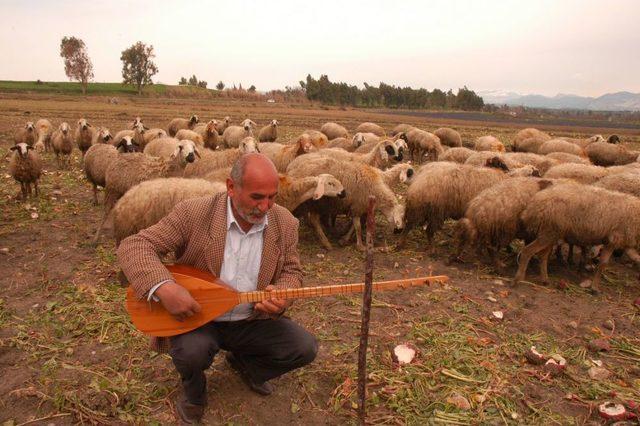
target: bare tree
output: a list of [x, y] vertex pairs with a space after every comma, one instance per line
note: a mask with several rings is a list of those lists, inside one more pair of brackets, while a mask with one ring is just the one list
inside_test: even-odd
[[121, 53], [121, 59], [123, 63], [122, 73], [123, 79], [123, 83], [136, 85], [138, 94], [141, 94], [143, 85], [153, 84], [151, 77], [158, 73], [158, 68], [152, 60], [155, 56], [152, 45], [148, 46], [139, 41]]
[[86, 94], [88, 83], [94, 76], [92, 63], [88, 55], [86, 45], [81, 39], [72, 36], [62, 38], [60, 46], [60, 56], [64, 59], [65, 73], [70, 80], [75, 80], [81, 82], [82, 93]]

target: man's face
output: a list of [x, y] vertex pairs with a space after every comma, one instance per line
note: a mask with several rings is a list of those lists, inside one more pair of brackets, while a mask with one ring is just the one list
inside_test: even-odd
[[228, 193], [232, 201], [232, 204], [240, 218], [249, 223], [254, 224], [262, 223], [268, 211], [273, 205], [278, 189], [278, 183], [277, 174], [275, 180], [271, 177], [266, 178], [249, 169], [246, 171], [241, 185], [236, 184], [229, 179], [227, 183]]

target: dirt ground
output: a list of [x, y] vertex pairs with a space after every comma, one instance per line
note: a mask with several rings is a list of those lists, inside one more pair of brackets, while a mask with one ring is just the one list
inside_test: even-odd
[[[602, 294], [595, 296], [580, 285], [590, 274], [554, 261], [550, 267], [552, 284], [538, 285], [534, 269], [530, 273], [531, 282], [513, 288], [509, 281], [515, 270], [515, 256], [504, 256], [509, 268], [501, 273], [467, 253], [463, 264], [446, 265], [454, 239], [450, 224], [437, 236], [434, 254], [428, 256], [421, 231], [414, 231], [405, 250], [375, 254], [375, 280], [445, 273], [451, 281], [429, 287], [374, 294], [368, 369], [368, 421], [372, 424], [598, 424], [597, 406], [605, 401], [640, 402], [640, 309], [632, 304], [640, 295], [637, 272], [622, 258], [605, 273]], [[51, 153], [44, 155], [46, 171], [40, 182], [40, 197], [17, 201], [19, 186], [8, 176], [6, 159], [0, 163], [0, 269], [0, 420], [5, 425], [40, 424], [176, 424], [173, 406], [179, 382], [169, 357], [151, 352], [144, 337], [131, 326], [123, 306], [124, 292], [116, 280], [117, 263], [112, 240], [107, 236], [97, 248], [89, 243], [102, 215], [101, 206], [94, 206], [76, 150], [70, 170], [59, 170]], [[206, 424], [355, 424], [357, 349], [360, 323], [360, 296], [339, 296], [299, 301], [291, 310], [291, 316], [316, 334], [320, 342], [319, 356], [312, 365], [275, 380], [276, 392], [266, 399], [251, 393], [218, 356], [209, 373], [209, 403], [205, 416]], [[389, 129], [401, 120], [431, 130], [442, 125], [416, 117], [399, 117], [378, 112], [245, 103], [214, 103], [199, 100], [122, 98], [120, 105], [108, 104], [106, 98], [0, 94], [0, 157], [13, 145], [13, 132], [26, 121], [46, 117], [56, 125], [65, 120], [74, 126], [80, 116], [115, 133], [139, 114], [150, 127], [165, 127], [171, 118], [196, 113], [203, 119], [230, 117], [236, 123], [249, 116], [260, 124], [277, 117], [282, 140], [329, 120], [343, 122], [351, 131], [361, 121], [375, 121]], [[301, 225], [299, 247], [308, 285], [360, 282], [363, 278], [363, 255], [352, 247], [338, 247], [325, 253], [306, 224]], [[555, 376], [525, 360], [524, 352], [533, 345], [543, 354], [559, 354], [567, 360], [567, 369]], [[509, 142], [516, 130], [499, 124], [456, 122], [465, 140], [489, 132]], [[418, 351], [414, 362], [401, 368], [392, 362], [391, 351], [396, 344], [411, 343]], [[586, 347], [593, 339], [605, 339], [609, 350], [595, 353]], [[592, 380], [588, 371], [601, 362], [610, 376]], [[395, 241], [381, 219], [376, 242]], [[622, 140], [636, 146], [640, 137], [626, 131]], [[552, 133], [560, 135], [582, 134], [565, 127]], [[500, 320], [493, 315], [498, 310], [505, 316]]]

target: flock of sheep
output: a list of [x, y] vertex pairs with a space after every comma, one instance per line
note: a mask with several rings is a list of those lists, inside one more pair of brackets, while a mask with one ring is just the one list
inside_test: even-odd
[[515, 240], [525, 240], [514, 282], [523, 281], [531, 256], [539, 256], [541, 278], [546, 281], [548, 259], [555, 246], [560, 258], [563, 246], [568, 245], [568, 261], [573, 262], [573, 246], [581, 249], [580, 264], [590, 261], [592, 253], [599, 249], [599, 259], [591, 289], [597, 291], [602, 271], [615, 251], [640, 262], [636, 249], [640, 241], [640, 152], [626, 149], [615, 134], [606, 139], [599, 135], [584, 139], [556, 137], [530, 127], [516, 133], [510, 153], [496, 136], [482, 136], [473, 141], [464, 141], [456, 130], [442, 127], [432, 133], [403, 123], [388, 132], [375, 123], [361, 123], [352, 133], [338, 123], [326, 123], [318, 130], [307, 130], [287, 143], [278, 143], [278, 120], [273, 120], [261, 129], [249, 118], [236, 127], [227, 117], [201, 124], [196, 114], [188, 119], [174, 118], [165, 129], [147, 128], [139, 117], [114, 136], [107, 128], [93, 126], [85, 119], [79, 120], [73, 134], [67, 122], [55, 129], [47, 119], [30, 122], [17, 132], [8, 170], [21, 185], [22, 197], [30, 196], [32, 183], [37, 194], [42, 165], [39, 152], [52, 150], [60, 167], [68, 167], [70, 155], [76, 146], [82, 153], [82, 165], [94, 192], [94, 203], [98, 204], [97, 187], [104, 187], [104, 219], [96, 233], [96, 243], [106, 220], [112, 218], [115, 243], [159, 221], [181, 200], [223, 192], [232, 164], [245, 153], [260, 152], [269, 157], [281, 174], [277, 202], [308, 221], [325, 249], [333, 248], [326, 232], [338, 235], [337, 218], [344, 215], [351, 220], [340, 242], [347, 245], [355, 236], [356, 248], [363, 250], [362, 229], [369, 196], [376, 196], [378, 210], [399, 235], [398, 247], [402, 247], [410, 230], [420, 227], [426, 231], [424, 245], [432, 251], [434, 236], [448, 219], [456, 220], [457, 249], [450, 260], [460, 260], [465, 249], [473, 245], [480, 255], [485, 248], [498, 268], [504, 266], [498, 254]]

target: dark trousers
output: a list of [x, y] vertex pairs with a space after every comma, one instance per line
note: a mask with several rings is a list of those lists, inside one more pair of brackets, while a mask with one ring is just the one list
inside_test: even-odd
[[317, 340], [301, 326], [286, 317], [276, 319], [231, 321], [227, 322], [211, 322], [195, 330], [171, 338], [171, 348], [169, 352], [176, 368], [181, 377], [184, 391], [189, 403], [203, 405], [206, 401], [206, 379], [204, 371], [211, 366], [214, 357], [220, 349], [232, 352], [238, 361], [245, 366], [246, 371], [255, 382], [264, 382], [312, 362], [315, 358], [318, 349]]

